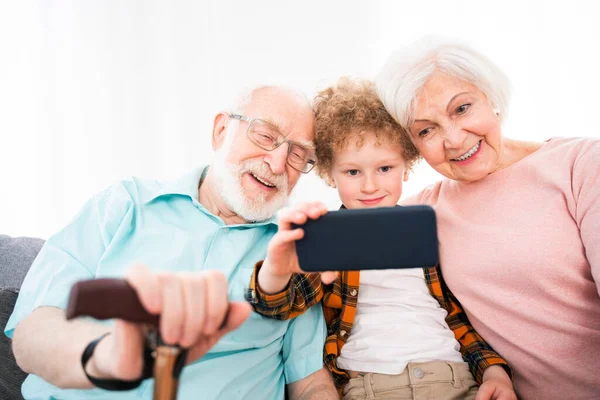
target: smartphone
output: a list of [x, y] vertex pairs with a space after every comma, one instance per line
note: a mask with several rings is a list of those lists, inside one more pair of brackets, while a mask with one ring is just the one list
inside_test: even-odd
[[303, 225], [295, 225], [304, 229], [304, 237], [296, 242], [296, 249], [301, 269], [307, 272], [383, 269], [417, 268], [430, 267], [438, 264], [438, 243], [435, 211], [429, 205], [409, 206], [331, 211], [317, 220], [309, 220]]

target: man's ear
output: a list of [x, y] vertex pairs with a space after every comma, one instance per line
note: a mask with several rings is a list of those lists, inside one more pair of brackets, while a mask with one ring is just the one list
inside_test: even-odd
[[212, 136], [212, 147], [214, 151], [218, 150], [222, 145], [225, 138], [227, 134], [227, 124], [230, 118], [228, 114], [224, 112], [220, 112], [220, 113], [216, 115], [214, 122]]

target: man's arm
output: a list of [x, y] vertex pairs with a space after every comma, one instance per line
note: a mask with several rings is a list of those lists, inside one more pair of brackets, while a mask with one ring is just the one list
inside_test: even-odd
[[290, 400], [339, 400], [339, 396], [329, 372], [324, 367], [322, 369], [310, 375], [305, 378], [287, 385], [287, 393]]
[[[53, 307], [39, 307], [16, 326], [13, 338], [13, 349], [18, 365], [25, 371], [39, 376], [48, 382], [62, 388], [92, 388], [91, 384], [85, 375], [80, 360], [84, 349], [90, 342], [106, 332], [112, 332], [99, 342], [86, 367], [86, 372], [94, 378], [103, 379], [136, 380], [142, 375], [143, 363], [144, 327], [117, 319], [112, 327], [84, 320], [66, 321], [64, 310]], [[205, 271], [197, 273], [154, 273], [142, 266], [129, 269], [127, 279], [136, 291], [144, 308], [150, 313], [160, 315], [161, 323], [159, 329], [162, 338], [166, 344], [176, 344], [189, 349], [187, 361], [191, 362], [203, 356], [222, 336], [238, 327], [250, 315], [250, 307], [244, 302], [228, 303], [227, 280], [221, 272]], [[220, 328], [225, 318], [224, 327]]]
[[12, 343], [14, 354], [18, 365], [24, 372], [36, 374], [47, 381], [61, 388], [69, 387], [76, 388], [91, 388], [92, 386], [81, 368], [80, 359], [82, 353], [87, 344], [109, 330], [107, 326], [84, 320], [66, 321], [64, 310], [53, 307], [39, 307], [16, 326]]

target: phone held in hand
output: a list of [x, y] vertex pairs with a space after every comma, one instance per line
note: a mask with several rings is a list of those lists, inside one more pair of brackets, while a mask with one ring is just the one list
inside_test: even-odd
[[305, 229], [304, 238], [295, 242], [300, 268], [307, 272], [413, 268], [431, 267], [438, 263], [438, 244], [436, 218], [433, 208], [425, 205], [412, 206], [331, 211], [317, 220], [309, 220], [303, 225], [295, 226]]

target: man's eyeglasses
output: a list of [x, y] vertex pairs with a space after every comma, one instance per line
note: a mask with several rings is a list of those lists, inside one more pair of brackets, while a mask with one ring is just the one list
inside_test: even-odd
[[299, 144], [289, 140], [272, 124], [261, 119], [248, 117], [238, 114], [229, 114], [231, 118], [247, 122], [248, 126], [246, 133], [247, 137], [255, 144], [264, 150], [271, 151], [277, 148], [286, 142], [289, 144], [286, 162], [293, 168], [302, 173], [308, 173], [313, 169], [316, 163], [315, 157], [313, 152], [305, 147]]

